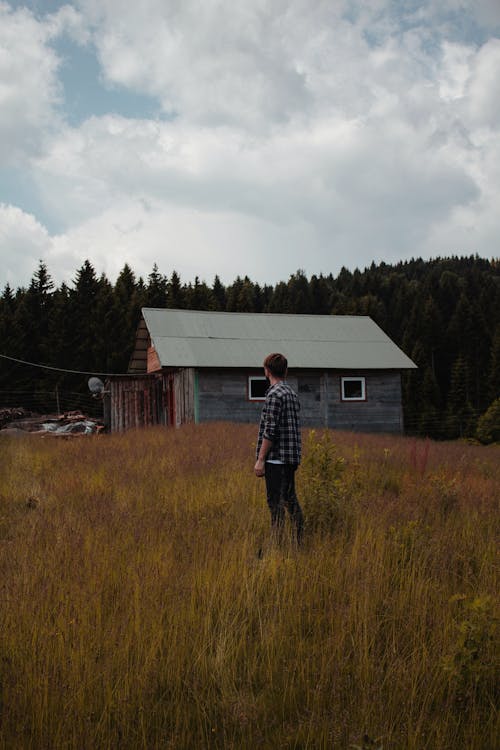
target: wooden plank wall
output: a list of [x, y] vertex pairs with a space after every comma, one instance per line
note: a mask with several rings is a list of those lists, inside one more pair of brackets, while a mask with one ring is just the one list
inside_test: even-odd
[[[229, 421], [258, 423], [263, 405], [263, 401], [248, 401], [248, 375], [253, 373], [237, 371], [232, 372], [200, 371], [199, 376], [199, 413], [200, 421]], [[323, 426], [325, 422], [322, 394], [321, 373], [307, 373], [300, 374], [290, 374], [286, 382], [298, 393], [301, 405], [301, 419], [303, 426]]]
[[248, 400], [248, 375], [252, 373], [233, 371], [200, 370], [199, 375], [199, 387], [198, 391], [199, 407], [199, 422], [214, 421], [251, 422], [258, 422], [262, 407], [262, 402]]
[[149, 346], [147, 350], [147, 372], [149, 373], [159, 371], [161, 370], [161, 364], [158, 355], [154, 346]]
[[[402, 432], [401, 379], [399, 371], [330, 371], [325, 372], [315, 371], [294, 372], [289, 375], [288, 382], [298, 394], [301, 404], [301, 422], [304, 427], [320, 427], [367, 432]], [[211, 421], [258, 422], [263, 402], [248, 401], [247, 385], [249, 372], [235, 371], [199, 371], [199, 421]], [[367, 401], [363, 402], [342, 402], [340, 398], [341, 375], [353, 376], [361, 375], [366, 378]]]
[[147, 350], [150, 340], [149, 334], [144, 319], [141, 318], [137, 328], [135, 346], [129, 363], [128, 372], [141, 374], [147, 371]]
[[194, 384], [195, 372], [193, 368], [184, 368], [174, 373], [175, 422], [177, 426], [187, 423], [194, 422], [195, 416], [195, 386]]
[[[401, 373], [393, 371], [306, 371], [291, 373], [287, 381], [298, 394], [301, 404], [301, 422], [304, 427], [326, 427], [349, 431], [402, 433]], [[183, 424], [195, 421], [195, 372], [193, 368], [186, 368], [168, 373], [161, 373], [110, 380], [111, 432], [157, 424]], [[262, 408], [262, 401], [248, 401], [248, 371], [231, 371], [201, 370], [198, 376], [199, 421], [258, 422]], [[362, 375], [366, 380], [366, 402], [341, 402], [341, 375], [353, 376]], [[169, 381], [173, 382], [174, 409], [169, 409]]]
[[166, 410], [164, 401], [163, 384], [163, 379], [161, 375], [147, 375], [143, 376], [137, 375], [130, 378], [110, 379], [109, 383], [110, 397], [110, 422], [111, 432], [123, 431], [128, 429], [164, 423]]
[[[403, 433], [403, 426], [401, 376], [397, 371], [346, 371], [329, 374], [328, 405], [328, 426], [335, 429], [351, 431], [372, 432]], [[341, 401], [341, 376], [355, 376], [360, 375], [365, 377], [366, 391], [366, 401]]]

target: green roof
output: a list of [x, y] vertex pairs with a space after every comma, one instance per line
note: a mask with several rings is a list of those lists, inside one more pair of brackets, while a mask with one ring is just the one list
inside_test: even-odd
[[364, 316], [342, 316], [217, 312], [165, 309], [142, 308], [143, 318], [162, 367], [260, 368], [265, 357], [272, 352], [281, 352], [287, 357], [290, 368], [333, 369], [407, 369], [417, 367], [392, 341], [371, 318]]

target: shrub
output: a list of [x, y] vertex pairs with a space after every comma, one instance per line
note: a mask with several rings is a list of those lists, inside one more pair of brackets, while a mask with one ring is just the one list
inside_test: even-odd
[[485, 444], [500, 442], [500, 397], [494, 401], [483, 415], [479, 418], [476, 432], [476, 436], [479, 441]]
[[325, 432], [319, 436], [313, 429], [309, 434], [306, 444], [305, 456], [301, 466], [301, 477], [304, 488], [304, 507], [307, 527], [313, 531], [330, 532], [349, 524], [350, 514], [347, 499], [347, 489], [343, 479], [343, 475], [345, 468], [345, 459], [339, 455], [329, 432]]
[[487, 595], [476, 597], [468, 597], [464, 595], [456, 595], [451, 598], [450, 603], [459, 608], [455, 620], [456, 639], [452, 649], [443, 660], [443, 665], [451, 680], [451, 687], [462, 710], [483, 691], [486, 695], [493, 695], [497, 676], [496, 649], [496, 639], [497, 621], [491, 597]]

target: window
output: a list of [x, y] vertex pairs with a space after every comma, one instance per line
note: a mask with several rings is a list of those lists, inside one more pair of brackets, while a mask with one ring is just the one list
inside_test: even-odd
[[341, 377], [341, 401], [366, 401], [365, 377]]
[[248, 376], [248, 397], [250, 401], [264, 401], [266, 391], [269, 386], [269, 382], [267, 378], [263, 376]]

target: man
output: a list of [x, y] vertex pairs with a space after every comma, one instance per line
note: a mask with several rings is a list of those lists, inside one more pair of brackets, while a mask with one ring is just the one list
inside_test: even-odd
[[287, 360], [281, 353], [274, 353], [267, 356], [264, 362], [264, 372], [271, 384], [267, 391], [260, 422], [256, 454], [255, 474], [259, 477], [265, 477], [267, 498], [270, 511], [272, 528], [279, 539], [282, 535], [286, 507], [293, 523], [297, 543], [301, 542], [303, 530], [303, 518], [302, 511], [295, 492], [295, 473], [301, 459], [300, 406], [298, 398], [293, 390], [285, 381], [288, 364]]

